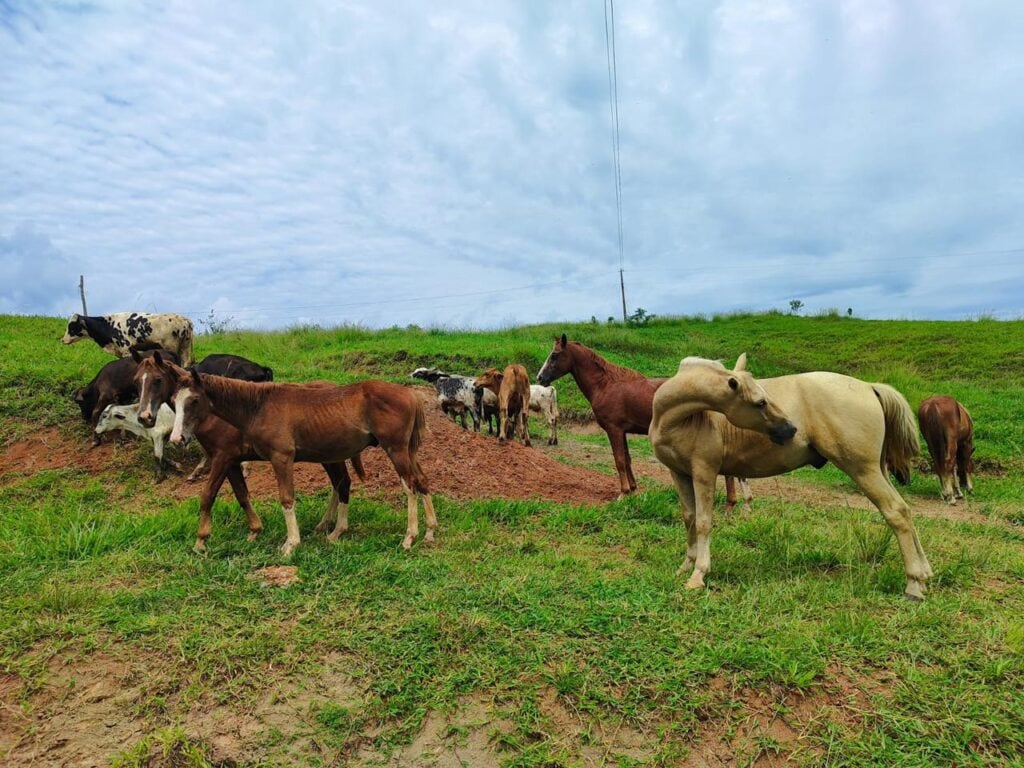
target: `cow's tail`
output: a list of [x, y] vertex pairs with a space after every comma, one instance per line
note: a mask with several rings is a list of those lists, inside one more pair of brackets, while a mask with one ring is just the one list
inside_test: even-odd
[[917, 430], [913, 412], [906, 398], [894, 388], [885, 384], [875, 383], [872, 387], [881, 404], [884, 416], [885, 432], [880, 463], [884, 472], [887, 465], [902, 485], [909, 485], [912, 471], [911, 460], [920, 453]]
[[557, 396], [557, 392], [554, 386], [550, 386], [551, 393], [552, 411], [552, 415], [555, 420], [559, 419], [560, 415]]

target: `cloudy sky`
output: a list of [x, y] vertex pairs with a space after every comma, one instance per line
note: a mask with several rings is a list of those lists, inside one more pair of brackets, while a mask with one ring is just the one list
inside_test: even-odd
[[[509, 2], [76, 2], [0, 0], [0, 312], [66, 315], [78, 309], [77, 275], [85, 273], [90, 312], [175, 311], [245, 327], [280, 327], [298, 323], [478, 327], [620, 315], [618, 242], [604, 10], [601, 0]], [[615, 4], [625, 278], [629, 308], [679, 315], [780, 307], [800, 298], [811, 312], [833, 307], [865, 317], [950, 318], [1024, 315], [1024, 2], [979, 0], [705, 1], [620, 0]]]

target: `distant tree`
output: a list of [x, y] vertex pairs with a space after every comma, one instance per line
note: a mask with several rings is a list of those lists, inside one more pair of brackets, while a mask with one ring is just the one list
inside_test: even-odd
[[798, 299], [794, 299], [789, 302], [790, 310], [792, 314], [798, 313], [804, 307], [804, 303]]
[[852, 317], [853, 315], [853, 311], [852, 307], [848, 307], [846, 311], [848, 317]]
[[607, 324], [611, 325], [615, 323], [615, 319], [612, 315], [607, 318]]
[[656, 315], [649, 313], [642, 307], [638, 307], [635, 312], [628, 316], [627, 323], [632, 326], [646, 326]]
[[598, 323], [596, 316], [592, 315], [590, 319], [591, 326], [592, 325], [597, 325]]

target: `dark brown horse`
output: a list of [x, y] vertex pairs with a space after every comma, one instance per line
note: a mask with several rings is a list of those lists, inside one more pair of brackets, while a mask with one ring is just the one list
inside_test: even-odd
[[[599, 425], [607, 434], [612, 449], [622, 496], [637, 491], [637, 484], [632, 471], [627, 434], [648, 434], [652, 415], [652, 405], [655, 392], [665, 382], [666, 378], [649, 378], [631, 369], [611, 363], [581, 343], [568, 341], [564, 333], [557, 339], [536, 379], [544, 386], [569, 373], [590, 404]], [[726, 509], [730, 510], [738, 503], [734, 478], [726, 476]], [[744, 479], [740, 478], [744, 498], [748, 508], [753, 497]]]
[[918, 422], [933, 461], [934, 469], [940, 480], [942, 498], [951, 504], [955, 504], [957, 499], [964, 498], [962, 486], [969, 492], [973, 492], [973, 421], [966, 409], [951, 396], [932, 396], [923, 401], [918, 410]]
[[[164, 377], [171, 378], [169, 401], [177, 412], [171, 442], [180, 442], [210, 412], [239, 429], [245, 441], [260, 458], [272, 462], [288, 532], [281, 554], [290, 555], [301, 541], [294, 511], [294, 461], [320, 462], [331, 475], [330, 464], [340, 468], [339, 483], [347, 487], [343, 461], [357, 456], [366, 446], [381, 445], [399, 474], [408, 497], [408, 522], [403, 547], [408, 550], [418, 534], [417, 493], [423, 497], [427, 528], [424, 543], [432, 542], [437, 524], [427, 481], [416, 456], [426, 426], [422, 406], [415, 394], [403, 387], [380, 381], [367, 381], [347, 386], [251, 383], [191, 372], [169, 365], [154, 354], [152, 366], [140, 374], [140, 421], [144, 421], [159, 404], [151, 395]], [[335, 537], [344, 521], [347, 526], [347, 511], [339, 511]], [[317, 528], [325, 530], [327, 515]], [[332, 474], [332, 486], [339, 489]]]

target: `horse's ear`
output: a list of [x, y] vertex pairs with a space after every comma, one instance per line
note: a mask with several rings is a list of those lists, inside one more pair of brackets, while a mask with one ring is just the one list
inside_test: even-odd
[[135, 363], [141, 363], [142, 359], [143, 359], [136, 348], [132, 348], [130, 352], [131, 357]]
[[156, 365], [163, 367], [165, 362], [161, 356], [159, 351], [154, 351], [153, 356], [154, 362], [155, 360]]
[[728, 380], [728, 384], [731, 389], [737, 390], [739, 385], [737, 379], [731, 376]]
[[559, 340], [561, 345], [563, 349], [567, 347], [568, 343], [566, 334], [563, 333], [560, 338]]
[[202, 382], [199, 373], [193, 365], [188, 370], [191, 378], [191, 382], [197, 389], [202, 389]]
[[744, 351], [738, 358], [734, 367], [734, 371], [746, 371], [747, 357], [746, 353]]

